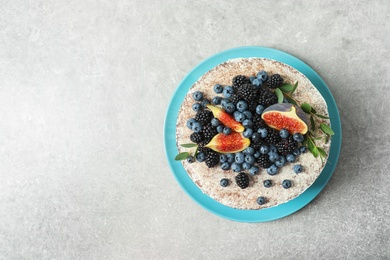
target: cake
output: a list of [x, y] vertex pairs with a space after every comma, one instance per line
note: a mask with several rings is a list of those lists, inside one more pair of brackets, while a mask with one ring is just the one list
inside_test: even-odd
[[[330, 148], [332, 131], [329, 124], [327, 103], [307, 77], [289, 65], [274, 60], [262, 58], [237, 58], [225, 62], [213, 68], [200, 77], [189, 90], [183, 101], [178, 114], [176, 128], [176, 142], [179, 155], [175, 159], [180, 160], [185, 170], [197, 186], [206, 194], [221, 204], [238, 209], [256, 210], [276, 206], [294, 199], [312, 185], [325, 167]], [[218, 118], [217, 113], [229, 114], [235, 122], [228, 122]], [[293, 112], [285, 113], [287, 108]], [[266, 128], [267, 136], [263, 133]], [[298, 139], [304, 137], [304, 141]]]

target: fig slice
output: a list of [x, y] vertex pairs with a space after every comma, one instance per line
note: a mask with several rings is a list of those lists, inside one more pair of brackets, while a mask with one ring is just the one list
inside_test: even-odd
[[250, 144], [250, 139], [246, 138], [241, 133], [235, 132], [230, 133], [232, 134], [227, 135], [220, 133], [214, 136], [212, 140], [206, 145], [205, 146], [217, 152], [222, 153], [235, 153], [243, 150], [247, 148]]
[[308, 118], [305, 112], [299, 107], [292, 104], [286, 103], [279, 103], [270, 106], [264, 110], [261, 116], [265, 123], [270, 127], [279, 130], [283, 129], [287, 129], [291, 134], [296, 133], [306, 134], [308, 130]]
[[245, 129], [243, 125], [239, 122], [235, 121], [233, 117], [228, 113], [222, 109], [222, 108], [211, 105], [207, 105], [207, 106], [212, 112], [215, 118], [216, 118], [223, 124], [227, 127], [231, 128], [234, 132], [238, 132], [240, 133], [244, 131]]

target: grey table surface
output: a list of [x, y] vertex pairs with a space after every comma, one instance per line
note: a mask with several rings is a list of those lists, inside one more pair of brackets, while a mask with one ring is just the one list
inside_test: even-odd
[[[110, 1], [0, 1], [0, 259], [390, 259], [389, 153], [390, 43], [390, 4], [389, 0], [367, 1], [134, 1], [116, 0]], [[164, 153], [163, 132], [165, 114], [171, 98], [180, 81], [197, 64], [211, 55], [230, 48], [250, 45], [271, 47], [290, 53], [310, 65], [326, 82], [338, 104], [343, 130], [343, 143], [338, 165], [327, 186], [309, 205], [294, 214], [276, 221], [254, 224], [233, 222], [219, 217], [198, 206], [180, 187], [171, 172]]]

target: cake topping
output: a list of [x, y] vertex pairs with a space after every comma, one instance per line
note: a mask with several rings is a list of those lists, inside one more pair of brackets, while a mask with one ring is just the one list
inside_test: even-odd
[[283, 188], [288, 189], [292, 186], [292, 184], [291, 180], [286, 179], [288, 180], [283, 180], [282, 184]]
[[261, 196], [257, 198], [257, 203], [260, 205], [262, 205], [266, 203], [266, 201], [265, 197]]
[[249, 185], [249, 178], [244, 172], [240, 172], [235, 178], [237, 185], [242, 189], [244, 189], [248, 187]]

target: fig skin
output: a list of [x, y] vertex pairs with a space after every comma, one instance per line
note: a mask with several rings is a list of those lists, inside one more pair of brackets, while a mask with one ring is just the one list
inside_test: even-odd
[[[285, 128], [291, 133], [299, 133], [304, 134], [308, 131], [308, 127], [309, 119], [306, 113], [299, 107], [295, 105], [288, 103], [279, 103], [272, 105], [265, 109], [262, 114], [262, 118], [267, 125], [278, 130]], [[272, 113], [278, 113], [286, 118], [286, 121], [289, 120], [293, 121], [296, 124], [300, 124], [299, 130], [292, 125], [283, 125], [281, 128], [280, 123], [278, 126], [278, 122], [273, 122], [269, 115]]]

